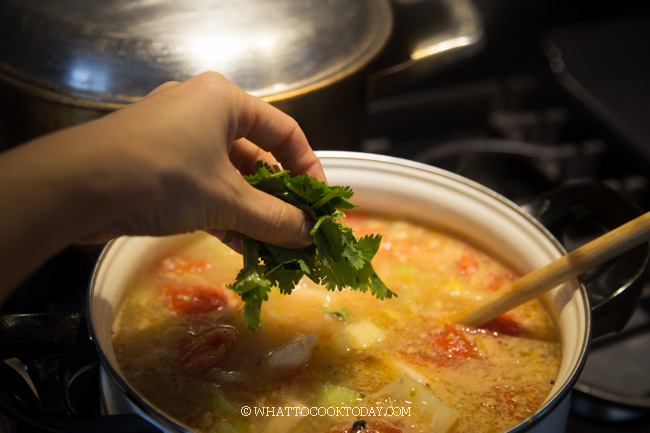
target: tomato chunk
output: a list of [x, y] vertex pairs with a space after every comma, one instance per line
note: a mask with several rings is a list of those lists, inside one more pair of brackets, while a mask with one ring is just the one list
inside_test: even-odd
[[479, 357], [478, 349], [475, 344], [469, 341], [461, 328], [450, 324], [445, 324], [443, 330], [431, 335], [429, 341], [444, 354], [447, 358], [454, 359], [470, 359]]
[[443, 367], [456, 367], [461, 365], [464, 361], [472, 359], [484, 359], [484, 355], [479, 350], [475, 343], [467, 337], [468, 334], [460, 327], [456, 325], [445, 324], [442, 330], [432, 332], [425, 336], [421, 344], [415, 346], [398, 349], [398, 353], [410, 362], [421, 365], [437, 365]]
[[495, 385], [484, 397], [485, 404], [489, 406], [498, 414], [502, 413], [512, 417], [517, 420], [523, 420], [529, 416], [537, 410], [545, 398], [545, 394], [528, 388], [517, 389], [507, 385]]
[[509, 271], [503, 274], [490, 274], [489, 279], [487, 283], [487, 288], [492, 291], [496, 291], [509, 284], [513, 282], [518, 278], [516, 274], [511, 271]]
[[200, 283], [186, 284], [177, 283], [173, 284], [168, 284], [164, 289], [163, 296], [166, 306], [170, 309], [180, 314], [190, 314], [205, 313], [214, 311], [226, 305], [228, 301], [223, 289], [206, 283]]
[[498, 335], [521, 336], [526, 334], [526, 332], [514, 318], [507, 314], [504, 314], [480, 326], [479, 329], [481, 329]]
[[181, 349], [183, 354], [181, 358], [181, 363], [188, 372], [195, 373], [200, 373], [216, 365], [226, 357], [234, 345], [237, 335], [236, 330], [230, 326], [224, 325], [219, 325], [197, 335], [188, 334], [187, 338], [182, 342]]
[[473, 256], [467, 254], [463, 254], [457, 263], [457, 272], [461, 275], [468, 275], [474, 273], [478, 268], [478, 264]]

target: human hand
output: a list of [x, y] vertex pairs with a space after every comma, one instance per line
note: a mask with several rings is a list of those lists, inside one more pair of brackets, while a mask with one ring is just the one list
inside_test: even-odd
[[0, 263], [10, 266], [0, 276], [0, 301], [26, 276], [40, 264], [73, 242], [83, 240], [104, 240], [121, 235], [165, 235], [201, 230], [216, 232], [230, 230], [244, 233], [261, 241], [287, 247], [303, 247], [311, 243], [311, 221], [302, 211], [251, 187], [240, 174], [250, 172], [254, 161], [261, 159], [271, 164], [278, 163], [294, 175], [306, 173], [325, 181], [321, 165], [296, 122], [285, 114], [245, 92], [217, 73], [205, 73], [181, 83], [173, 82], [164, 84], [136, 103], [91, 122], [52, 133], [16, 147], [0, 155], [0, 202], [4, 203], [0, 223]]
[[307, 173], [324, 181], [325, 177], [318, 160], [296, 122], [275, 108], [247, 94], [217, 73], [206, 73], [182, 83], [166, 83], [138, 102], [86, 126], [94, 134], [101, 133], [105, 136], [93, 145], [98, 155], [89, 155], [92, 159], [89, 164], [99, 165], [98, 172], [116, 171], [110, 175], [122, 185], [113, 189], [120, 192], [118, 199], [126, 212], [100, 224], [86, 236], [107, 233], [111, 236], [126, 234], [162, 235], [205, 229], [217, 234], [229, 229], [244, 233], [262, 241], [288, 247], [302, 247], [311, 243], [311, 222], [302, 211], [251, 187], [240, 174], [251, 172], [254, 161], [261, 159], [290, 170], [293, 175]]

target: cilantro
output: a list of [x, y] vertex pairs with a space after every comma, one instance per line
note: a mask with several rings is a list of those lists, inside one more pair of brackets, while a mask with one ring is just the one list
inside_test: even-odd
[[339, 309], [330, 309], [323, 307], [322, 306], [322, 310], [327, 313], [340, 317], [344, 322], [349, 323], [351, 319], [351, 315], [348, 309], [344, 307]]
[[277, 287], [282, 294], [290, 294], [303, 275], [332, 291], [347, 288], [363, 292], [368, 290], [379, 299], [390, 298], [397, 295], [387, 288], [378, 276], [370, 262], [378, 250], [381, 240], [381, 235], [370, 235], [357, 239], [350, 228], [340, 221], [345, 214], [341, 211], [358, 207], [349, 201], [353, 194], [352, 188], [340, 186], [329, 186], [308, 175], [291, 177], [289, 171], [280, 169], [276, 166], [272, 168], [259, 160], [255, 165], [256, 173], [244, 177], [253, 186], [301, 209], [314, 220], [314, 227], [310, 234], [314, 237], [314, 244], [302, 249], [287, 249], [260, 242], [245, 235], [241, 236], [244, 263], [234, 283], [227, 286], [239, 294], [245, 305], [243, 311], [245, 322], [251, 331], [259, 327], [262, 303], [268, 299], [268, 294], [272, 287]]

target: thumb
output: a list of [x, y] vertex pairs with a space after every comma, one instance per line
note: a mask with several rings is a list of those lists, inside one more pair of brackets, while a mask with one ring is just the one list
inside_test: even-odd
[[256, 189], [247, 184], [245, 190], [238, 202], [239, 210], [238, 217], [234, 222], [234, 230], [247, 235], [259, 241], [287, 248], [300, 248], [305, 247], [313, 243], [313, 237], [309, 234], [313, 226], [313, 222], [309, 216], [298, 208], [270, 195]]

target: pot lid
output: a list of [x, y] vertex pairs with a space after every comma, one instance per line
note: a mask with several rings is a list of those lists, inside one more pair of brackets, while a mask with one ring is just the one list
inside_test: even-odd
[[279, 99], [306, 92], [340, 79], [362, 68], [384, 47], [392, 29], [392, 16], [388, 0], [244, 0], [230, 1], [208, 0], [106, 0], [82, 3], [77, 0], [4, 0], [0, 6], [0, 78], [33, 90], [44, 90], [49, 94], [118, 104], [132, 102], [165, 81], [186, 79], [207, 70], [218, 71], [250, 93], [268, 100]]

